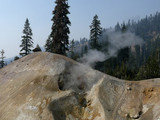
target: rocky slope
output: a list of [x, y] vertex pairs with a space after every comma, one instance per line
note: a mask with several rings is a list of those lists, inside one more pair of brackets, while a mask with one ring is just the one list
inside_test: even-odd
[[135, 120], [160, 120], [160, 79], [145, 80], [140, 82], [132, 82], [121, 80], [94, 70], [86, 66], [85, 66], [63, 56], [58, 55], [49, 53], [44, 53], [40, 52], [29, 55], [18, 60], [0, 70], [0, 120]]

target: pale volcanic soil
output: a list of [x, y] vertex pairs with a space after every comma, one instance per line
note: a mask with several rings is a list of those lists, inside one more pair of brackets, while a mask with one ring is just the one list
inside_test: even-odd
[[86, 66], [76, 62], [66, 57], [59, 55], [50, 53], [38, 52], [39, 53], [34, 53], [15, 61], [9, 65], [0, 70], [0, 120], [160, 120], [160, 79], [154, 79], [139, 81], [131, 81], [121, 80], [92, 69]]

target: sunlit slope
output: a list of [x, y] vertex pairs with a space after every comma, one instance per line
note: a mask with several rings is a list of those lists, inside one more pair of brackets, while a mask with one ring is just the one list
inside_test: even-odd
[[139, 82], [131, 82], [117, 79], [117, 78], [107, 75], [92, 69], [63, 56], [55, 54], [38, 52], [40, 53], [31, 54], [16, 61], [12, 63], [4, 68], [0, 70], [0, 120], [77, 120], [127, 120], [131, 119], [146, 120], [158, 120], [160, 117], [160, 79], [146, 80]]

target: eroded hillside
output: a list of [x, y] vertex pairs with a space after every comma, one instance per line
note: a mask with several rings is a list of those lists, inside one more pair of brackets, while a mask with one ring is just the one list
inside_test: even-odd
[[156, 79], [146, 80], [138, 82], [132, 82], [121, 80], [94, 70], [76, 62], [63, 56], [58, 55], [49, 53], [44, 53], [40, 52], [29, 55], [18, 60], [0, 70], [0, 120], [135, 120], [160, 120], [160, 79]]

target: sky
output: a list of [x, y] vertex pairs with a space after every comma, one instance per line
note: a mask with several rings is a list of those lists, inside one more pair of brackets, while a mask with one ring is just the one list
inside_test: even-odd
[[[47, 38], [51, 31], [52, 22], [51, 19], [53, 17], [52, 12], [55, 6], [55, 0], [0, 0], [0, 50], [4, 49], [5, 53], [5, 57], [9, 58], [19, 54], [20, 50], [21, 38], [24, 25], [26, 18], [29, 19], [33, 34], [34, 48], [38, 44], [43, 47], [45, 44]], [[95, 14], [97, 14], [101, 23], [101, 27], [106, 28], [113, 27], [117, 22], [121, 23], [130, 19], [138, 20], [145, 17], [146, 15], [155, 14], [157, 11], [160, 12], [160, 0], [68, 0], [69, 6], [70, 6], [69, 10], [71, 14], [68, 15], [71, 22], [70, 31], [70, 40], [74, 39], [77, 40], [84, 37], [89, 38], [90, 31], [89, 27], [92, 21]]]

